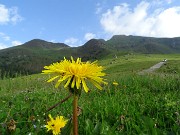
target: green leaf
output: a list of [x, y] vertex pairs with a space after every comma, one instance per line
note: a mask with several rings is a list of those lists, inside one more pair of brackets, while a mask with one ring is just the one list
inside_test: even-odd
[[97, 122], [94, 129], [92, 133], [94, 135], [100, 135], [101, 129], [101, 123], [99, 122]]

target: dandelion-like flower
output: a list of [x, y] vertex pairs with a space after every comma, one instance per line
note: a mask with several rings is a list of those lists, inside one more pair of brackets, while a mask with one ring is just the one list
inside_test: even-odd
[[52, 118], [51, 114], [48, 115], [50, 119], [51, 120], [46, 123], [48, 124], [44, 126], [47, 128], [47, 132], [48, 131], [52, 130], [53, 135], [59, 135], [57, 134], [61, 133], [61, 128], [63, 128], [66, 124], [68, 120], [65, 120], [63, 116], [58, 116], [54, 119], [55, 118]]
[[46, 82], [50, 82], [56, 79], [58, 79], [56, 85], [55, 84], [56, 89], [62, 82], [66, 82], [65, 83], [64, 87], [66, 88], [67, 87], [79, 89], [81, 88], [81, 86], [84, 88], [85, 92], [88, 92], [89, 90], [86, 83], [87, 83], [87, 79], [99, 89], [102, 90], [101, 84], [107, 84], [102, 77], [103, 76], [105, 76], [105, 73], [102, 72], [104, 68], [102, 66], [98, 66], [97, 63], [97, 61], [91, 63], [89, 62], [83, 62], [82, 63], [81, 58], [77, 58], [76, 62], [71, 56], [71, 60], [67, 60], [65, 57], [62, 61], [55, 63], [54, 63], [49, 66], [44, 66], [45, 70], [41, 71], [45, 74], [52, 74], [55, 76]]

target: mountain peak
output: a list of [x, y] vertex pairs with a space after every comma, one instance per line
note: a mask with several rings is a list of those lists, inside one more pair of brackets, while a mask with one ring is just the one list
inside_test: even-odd
[[101, 47], [105, 45], [105, 43], [101, 40], [96, 39], [92, 39], [90, 40], [83, 45], [83, 46], [88, 47], [88, 46], [91, 47], [98, 47], [96, 46]]
[[31, 40], [23, 44], [24, 46], [32, 48], [30, 47], [34, 48], [38, 47], [37, 48], [47, 49], [56, 48], [60, 48], [69, 47], [69, 46], [63, 43], [57, 43], [49, 42], [44, 40], [38, 39], [35, 39]]

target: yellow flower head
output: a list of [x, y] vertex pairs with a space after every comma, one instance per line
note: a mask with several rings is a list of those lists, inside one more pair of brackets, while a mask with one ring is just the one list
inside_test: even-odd
[[55, 118], [52, 118], [51, 114], [48, 115], [50, 119], [51, 120], [46, 123], [48, 124], [44, 126], [47, 128], [47, 132], [48, 131], [52, 130], [53, 135], [59, 135], [57, 134], [61, 133], [61, 128], [63, 128], [66, 124], [68, 120], [66, 120], [62, 117], [64, 116], [58, 116], [54, 119]]
[[113, 83], [114, 86], [118, 86], [119, 85], [115, 80]]
[[100, 84], [102, 83], [107, 84], [102, 77], [103, 76], [105, 76], [105, 73], [102, 72], [103, 68], [102, 66], [98, 66], [96, 61], [92, 63], [88, 62], [81, 62], [81, 60], [79, 57], [75, 62], [72, 56], [70, 61], [65, 58], [60, 62], [54, 63], [49, 66], [44, 66], [45, 70], [41, 71], [45, 74], [52, 74], [55, 76], [49, 80], [47, 81], [49, 82], [54, 81], [52, 80], [58, 79], [56, 85], [55, 84], [56, 89], [62, 82], [66, 82], [65, 83], [64, 87], [67, 88], [66, 87], [70, 86], [70, 88], [75, 88], [80, 89], [82, 85], [84, 89], [87, 93], [89, 89], [86, 84], [86, 80], [88, 80], [93, 84], [99, 89], [101, 90], [102, 88]]

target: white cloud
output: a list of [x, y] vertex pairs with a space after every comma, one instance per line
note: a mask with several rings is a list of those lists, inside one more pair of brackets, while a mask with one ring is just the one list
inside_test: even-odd
[[12, 46], [15, 46], [23, 44], [22, 43], [22, 42], [15, 40], [11, 42]]
[[173, 1], [174, 0], [151, 0], [151, 4], [156, 6], [159, 5], [171, 4]]
[[14, 46], [20, 45], [23, 43], [21, 41], [15, 40], [12, 41], [10, 37], [4, 33], [2, 32], [0, 32], [0, 49], [3, 49]]
[[84, 37], [84, 38], [86, 41], [92, 39], [96, 37], [96, 35], [92, 33], [86, 33]]
[[14, 8], [9, 9], [9, 11], [11, 18], [10, 17], [11, 22], [15, 24], [15, 23], [23, 20], [23, 19], [18, 13], [18, 8], [16, 7], [12, 7]]
[[56, 43], [54, 42], [57, 42], [53, 39], [48, 42]]
[[4, 49], [10, 47], [20, 45], [22, 44], [22, 42], [15, 40], [10, 42], [11, 45], [8, 45], [4, 43], [0, 42], [0, 49]]
[[6, 45], [2, 43], [0, 43], [0, 49], [4, 49], [7, 48], [7, 45]]
[[81, 45], [81, 41], [79, 39], [72, 37], [67, 39], [64, 41], [64, 43], [73, 47], [77, 47], [77, 46]]
[[98, 14], [102, 11], [102, 7], [97, 7], [96, 10], [96, 12], [94, 13]]
[[66, 39], [64, 42], [67, 44], [73, 44], [77, 43], [78, 39], [76, 38], [71, 37], [71, 38]]
[[6, 41], [9, 41], [10, 39], [11, 38], [4, 33], [0, 32], [0, 38], [1, 38]]
[[23, 19], [18, 13], [18, 8], [16, 7], [8, 8], [7, 9], [5, 5], [0, 4], [0, 25], [6, 24], [10, 22], [14, 24], [18, 22], [23, 20]]
[[3, 24], [9, 21], [9, 15], [8, 10], [5, 6], [0, 4], [0, 24]]
[[100, 3], [97, 3], [96, 5], [96, 9], [95, 13], [97, 14], [101, 13], [102, 9], [102, 7]]
[[165, 1], [169, 4], [171, 4], [173, 0], [167, 0]]
[[100, 22], [105, 32], [111, 35], [119, 34], [134, 35], [148, 36], [159, 37], [175, 37], [180, 36], [180, 6], [173, 7], [165, 9], [159, 8], [155, 9], [154, 11], [150, 13], [150, 8], [152, 7], [152, 3], [143, 1], [137, 5], [134, 9], [131, 9], [128, 4], [123, 4], [116, 6], [113, 7], [113, 9], [109, 9], [104, 13], [102, 14]]

